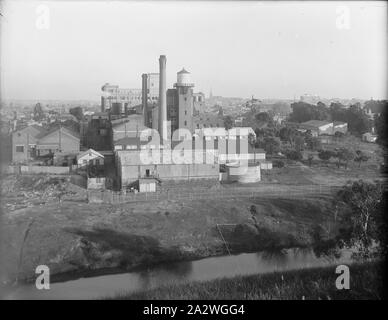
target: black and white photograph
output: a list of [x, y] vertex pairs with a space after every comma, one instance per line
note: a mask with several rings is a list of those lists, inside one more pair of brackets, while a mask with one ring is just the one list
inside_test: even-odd
[[387, 251], [387, 129], [388, 94], [387, 73], [388, 52], [387, 1], [208, 1], [0, 0], [0, 300], [136, 300], [132, 314], [153, 319], [211, 315], [245, 317], [261, 306], [251, 300], [385, 300], [385, 258]]

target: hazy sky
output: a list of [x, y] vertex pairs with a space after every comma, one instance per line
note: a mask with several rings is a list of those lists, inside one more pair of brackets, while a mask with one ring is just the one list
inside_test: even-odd
[[[141, 88], [141, 73], [158, 72], [158, 56], [164, 53], [167, 57], [167, 72], [168, 88], [176, 81], [176, 72], [184, 67], [192, 73], [196, 91], [202, 91], [208, 96], [211, 87], [214, 95], [264, 98], [294, 98], [306, 93], [317, 94], [322, 97], [361, 98], [387, 98], [387, 6], [385, 2], [314, 2], [219, 2], [162, 2], [62, 1], [2, 1], [1, 6], [1, 90], [3, 99], [88, 99], [99, 100], [101, 86], [106, 82], [125, 88]], [[45, 13], [45, 8], [49, 8], [49, 25]], [[348, 9], [337, 8], [344, 4]], [[346, 9], [350, 19], [346, 20]]]

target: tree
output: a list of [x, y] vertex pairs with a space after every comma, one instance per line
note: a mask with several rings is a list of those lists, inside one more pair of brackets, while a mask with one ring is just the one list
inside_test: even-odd
[[73, 115], [77, 118], [77, 120], [81, 121], [83, 117], [83, 112], [82, 108], [78, 106], [78, 107], [71, 108], [69, 109], [69, 113]]
[[280, 139], [285, 142], [289, 142], [291, 146], [292, 145], [294, 144], [294, 140], [296, 135], [297, 134], [295, 129], [288, 127], [284, 127], [280, 129], [279, 134]]
[[301, 152], [297, 150], [288, 150], [290, 151], [286, 152], [286, 155], [288, 159], [296, 161], [301, 161], [303, 157]]
[[359, 136], [366, 132], [369, 132], [371, 129], [371, 122], [368, 117], [361, 108], [360, 106], [356, 104], [349, 107], [346, 112], [346, 117], [348, 125], [348, 128], [351, 133]]
[[385, 106], [382, 110], [380, 114], [375, 118], [374, 122], [376, 130], [377, 135], [377, 139], [376, 142], [381, 145], [387, 147], [388, 145], [387, 127], [387, 123], [388, 119], [387, 118], [388, 107], [388, 103], [386, 100], [385, 102]]
[[281, 160], [274, 159], [272, 165], [273, 163], [273, 167], [279, 168], [283, 168], [284, 166], [284, 162]]
[[327, 150], [321, 150], [318, 152], [318, 156], [327, 166], [328, 162], [333, 155], [333, 153], [331, 151]]
[[278, 138], [272, 137], [266, 137], [268, 138], [264, 138], [264, 148], [267, 154], [275, 154], [279, 152], [280, 150], [280, 141]]
[[371, 254], [370, 250], [373, 243], [381, 245], [386, 252], [386, 238], [385, 221], [383, 215], [384, 211], [383, 206], [383, 187], [380, 182], [370, 183], [361, 180], [354, 182], [350, 182], [343, 187], [336, 195], [336, 199], [340, 204], [344, 204], [349, 210], [345, 210], [341, 220], [342, 227], [339, 234], [338, 239], [347, 246], [351, 247], [357, 245], [360, 249], [360, 253], [362, 257], [367, 257]]
[[42, 107], [40, 103], [37, 103], [34, 108], [33, 111], [33, 118], [36, 122], [37, 121], [43, 120], [44, 116], [44, 113]]
[[297, 135], [294, 140], [295, 150], [297, 150], [299, 152], [304, 150], [305, 140], [303, 136], [299, 135]]
[[330, 106], [330, 113], [332, 121], [339, 121], [348, 123], [348, 129], [351, 133], [359, 136], [364, 133], [370, 131], [371, 127], [371, 123], [368, 117], [362, 109], [360, 104], [356, 104], [352, 105], [348, 108], [339, 103], [332, 103]]
[[326, 107], [323, 103], [319, 103], [317, 106], [313, 105], [300, 101], [301, 102], [291, 103], [292, 112], [290, 115], [290, 121], [297, 122], [303, 122], [311, 120], [331, 120], [330, 109]]
[[343, 162], [344, 162], [345, 169], [347, 169], [348, 163], [348, 162], [354, 158], [354, 154], [348, 149], [344, 148], [342, 148], [337, 152], [338, 162], [337, 166], [340, 167], [342, 161]]
[[309, 167], [313, 166], [312, 165], [312, 162], [314, 158], [315, 157], [311, 154], [309, 154], [307, 159], [308, 161]]
[[266, 112], [261, 112], [255, 115], [256, 120], [263, 122], [269, 122], [270, 120], [269, 114]]
[[355, 155], [354, 161], [358, 163], [359, 165], [360, 168], [361, 166], [361, 162], [367, 162], [369, 159], [370, 158], [361, 151], [362, 150], [357, 150], [356, 153], [356, 157]]
[[256, 138], [254, 134], [253, 133], [249, 133], [248, 136], [248, 142], [250, 146], [254, 147], [256, 143]]
[[233, 126], [233, 121], [232, 119], [229, 115], [225, 117], [224, 120], [224, 126], [226, 130], [228, 130], [232, 128]]
[[322, 148], [322, 144], [320, 139], [317, 137], [308, 137], [307, 139], [306, 137], [306, 141], [307, 147], [311, 150], [316, 151], [321, 149]]

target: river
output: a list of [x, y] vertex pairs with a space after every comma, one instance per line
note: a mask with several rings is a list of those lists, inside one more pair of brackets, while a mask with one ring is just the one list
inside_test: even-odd
[[266, 252], [248, 253], [228, 256], [210, 257], [199, 260], [160, 264], [151, 268], [145, 268], [140, 271], [116, 274], [80, 278], [75, 280], [51, 283], [49, 290], [37, 290], [35, 284], [21, 285], [6, 294], [5, 299], [93, 299], [113, 296], [117, 294], [152, 289], [163, 285], [174, 284], [196, 281], [202, 281], [225, 277], [231, 277], [239, 275], [262, 274], [277, 271], [294, 270], [299, 269], [351, 263], [351, 251], [343, 251], [340, 258], [330, 258], [326, 256], [317, 257], [311, 249], [299, 249], [295, 248], [273, 253]]

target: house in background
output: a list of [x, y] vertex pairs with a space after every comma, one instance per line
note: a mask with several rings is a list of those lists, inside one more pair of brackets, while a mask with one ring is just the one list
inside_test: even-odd
[[89, 165], [97, 166], [104, 165], [104, 156], [100, 153], [92, 149], [89, 149], [77, 155], [77, 161], [78, 167], [85, 167]]
[[348, 129], [348, 127], [347, 123], [338, 121], [331, 122], [327, 121], [317, 120], [309, 120], [309, 121], [301, 123], [296, 125], [296, 127], [299, 131], [304, 132], [310, 130], [312, 136], [316, 137], [322, 135], [333, 135], [337, 132], [342, 132], [340, 133], [346, 134]]
[[44, 130], [42, 127], [35, 125], [29, 126], [17, 131], [12, 133], [12, 162], [17, 163], [23, 163], [28, 161], [33, 160], [36, 155], [36, 148], [38, 141], [38, 137]]
[[67, 128], [61, 127], [57, 127], [48, 131], [44, 131], [40, 133], [37, 137], [38, 141], [36, 146], [37, 156], [43, 156], [53, 154], [57, 152], [63, 153], [74, 154], [78, 153], [80, 149], [80, 139], [79, 134]]
[[299, 124], [298, 129], [301, 131], [305, 131], [303, 132], [310, 130], [312, 135], [316, 137], [320, 135], [325, 134], [329, 135], [333, 134], [333, 129], [334, 125], [333, 122], [324, 121], [318, 120], [310, 120]]
[[368, 132], [363, 134], [362, 135], [362, 141], [367, 142], [375, 143], [377, 138], [377, 135], [376, 135], [372, 133]]
[[340, 133], [346, 134], [348, 130], [348, 124], [344, 122], [336, 121], [334, 121], [333, 124], [333, 135], [337, 132], [342, 132]]

